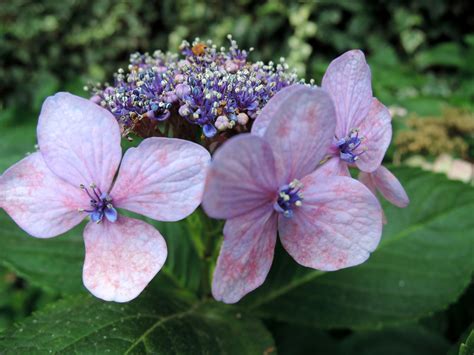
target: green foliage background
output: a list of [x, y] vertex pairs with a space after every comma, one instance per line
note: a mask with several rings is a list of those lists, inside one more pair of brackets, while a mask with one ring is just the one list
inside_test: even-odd
[[[18, 229], [2, 210], [0, 214], [0, 324], [0, 352], [97, 352], [223, 353], [340, 354], [457, 354], [461, 343], [461, 354], [473, 354], [474, 288], [471, 283], [474, 267], [474, 188], [421, 170], [401, 167], [394, 170], [408, 190], [412, 203], [406, 211], [384, 205], [388, 220], [381, 245], [369, 262], [359, 267], [332, 273], [321, 273], [299, 267], [280, 250], [266, 284], [236, 306], [224, 306], [202, 296], [202, 270], [208, 257], [203, 250], [205, 227], [197, 213], [179, 224], [156, 224], [166, 237], [170, 251], [166, 266], [142, 297], [126, 306], [106, 304], [88, 296], [80, 281], [83, 253], [80, 228], [54, 240], [34, 240]], [[277, 60], [283, 55], [302, 77], [319, 82], [330, 60], [348, 49], [360, 48], [366, 52], [372, 71], [375, 95], [388, 106], [401, 106], [411, 114], [440, 116], [445, 106], [474, 111], [474, 5], [467, 1], [430, 0], [324, 1], [196, 1], [174, 0], [150, 1], [79, 0], [43, 1], [13, 0], [0, 4], [0, 172], [35, 148], [35, 121], [44, 98], [60, 89], [87, 96], [82, 87], [90, 82], [107, 81], [118, 67], [126, 65], [131, 51], [176, 50], [182, 39], [209, 38], [222, 45], [230, 32], [243, 48], [254, 47], [251, 60]], [[403, 118], [393, 122], [396, 131], [405, 129]], [[386, 163], [390, 163], [394, 148], [390, 149]]]

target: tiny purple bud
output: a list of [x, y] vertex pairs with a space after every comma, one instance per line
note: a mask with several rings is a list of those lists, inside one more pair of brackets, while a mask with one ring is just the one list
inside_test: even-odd
[[183, 82], [185, 78], [183, 74], [176, 74], [174, 78], [174, 81], [178, 83], [182, 83]]
[[191, 112], [191, 111], [188, 105], [185, 104], [185, 105], [180, 106], [180, 108], [178, 110], [179, 115], [183, 117], [187, 117]]
[[242, 125], [246, 125], [248, 122], [249, 118], [247, 114], [243, 113], [239, 113], [237, 116], [237, 119], [238, 123]]
[[218, 116], [215, 122], [215, 126], [218, 130], [223, 131], [229, 128], [229, 121], [227, 117], [225, 116]]
[[239, 65], [233, 61], [232, 60], [228, 60], [227, 62], [226, 60], [225, 67], [226, 71], [230, 73], [236, 73], [239, 69]]
[[91, 101], [96, 104], [100, 104], [100, 103], [102, 99], [99, 95], [95, 95], [91, 97], [90, 100]]
[[191, 90], [190, 86], [186, 84], [178, 84], [175, 89], [176, 96], [181, 99], [190, 94]]
[[175, 92], [166, 92], [164, 95], [164, 100], [169, 103], [172, 103], [178, 100], [178, 97]]

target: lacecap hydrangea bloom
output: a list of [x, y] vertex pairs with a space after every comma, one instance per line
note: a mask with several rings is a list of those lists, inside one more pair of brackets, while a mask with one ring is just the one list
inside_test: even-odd
[[165, 241], [159, 232], [149, 224], [120, 214], [116, 208], [122, 208], [161, 221], [176, 221], [184, 218], [193, 212], [201, 202], [205, 176], [210, 157], [208, 151], [194, 143], [177, 139], [163, 138], [147, 138], [136, 148], [129, 149], [122, 158], [120, 127], [111, 113], [88, 100], [66, 93], [59, 93], [44, 102], [39, 119], [37, 130], [39, 151], [28, 156], [8, 169], [0, 178], [0, 205], [22, 229], [34, 237], [49, 238], [62, 234], [80, 223], [87, 216], [91, 217], [84, 230], [85, 254], [83, 281], [86, 288], [93, 294], [101, 299], [122, 302], [129, 301], [137, 296], [162, 267], [167, 256], [167, 249]]
[[282, 245], [299, 264], [316, 269], [330, 271], [357, 265], [365, 261], [378, 244], [382, 230], [382, 214], [380, 205], [375, 196], [361, 183], [349, 177], [332, 175], [318, 167], [325, 156], [334, 139], [336, 126], [336, 111], [331, 97], [321, 89], [298, 84], [283, 89], [270, 100], [256, 120], [251, 134], [243, 134], [228, 140], [217, 151], [210, 166], [202, 206], [211, 217], [225, 219], [224, 240], [216, 266], [212, 287], [213, 297], [227, 303], [234, 303], [263, 283], [271, 266], [278, 231]]
[[391, 116], [388, 109], [372, 95], [371, 78], [371, 73], [362, 50], [352, 50], [345, 53], [331, 62], [322, 80], [322, 88], [328, 92], [335, 104], [337, 122], [334, 141], [330, 150], [331, 159], [327, 164], [327, 170], [332, 169], [336, 174], [349, 176], [349, 166], [358, 168], [360, 172], [360, 180], [374, 192], [378, 190], [388, 201], [399, 207], [407, 207], [409, 199], [405, 191], [394, 175], [386, 168], [381, 165], [383, 158], [392, 138]]
[[156, 51], [152, 55], [135, 53], [131, 57], [127, 71], [120, 69], [115, 75], [114, 84], [92, 89], [92, 100], [110, 111], [120, 123], [123, 135], [134, 134], [143, 137], [166, 135], [172, 130], [174, 136], [194, 140], [202, 134], [208, 146], [222, 135], [226, 136], [249, 131], [252, 123], [268, 100], [284, 87], [297, 82], [297, 75], [289, 69], [282, 57], [278, 64], [248, 61], [248, 51], [239, 49], [235, 41], [230, 37], [230, 48], [219, 48], [210, 41], [202, 42], [198, 38], [191, 44], [185, 41], [181, 45], [181, 55]]

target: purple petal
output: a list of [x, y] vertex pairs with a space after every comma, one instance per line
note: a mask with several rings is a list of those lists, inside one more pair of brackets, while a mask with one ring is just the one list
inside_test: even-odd
[[299, 85], [282, 99], [280, 110], [275, 114], [266, 131], [264, 137], [270, 144], [275, 157], [275, 162], [280, 185], [287, 183], [294, 179], [299, 179], [312, 172], [320, 162], [328, 150], [334, 136], [336, 120], [333, 102], [327, 93], [320, 89]]
[[287, 105], [286, 99], [294, 92], [300, 89], [301, 85], [295, 84], [290, 86], [286, 87], [281, 90], [274, 96], [273, 96], [263, 108], [261, 112], [255, 120], [252, 126], [251, 133], [259, 136], [263, 136], [267, 128], [271, 121], [282, 109], [283, 105]]
[[334, 176], [344, 176], [349, 177], [351, 176], [346, 162], [342, 161], [338, 156], [332, 156], [329, 160], [325, 162], [317, 168], [313, 174], [319, 178]]
[[365, 261], [378, 244], [382, 233], [382, 210], [376, 198], [363, 184], [351, 178], [345, 177], [320, 178], [315, 173], [306, 177], [301, 181], [304, 185], [302, 192], [304, 197], [302, 206], [295, 210], [293, 218], [287, 219], [283, 217], [279, 217], [279, 228], [280, 236], [283, 246], [296, 261], [301, 265], [321, 270], [330, 271], [357, 265]]
[[361, 171], [359, 173], [358, 180], [362, 183], [363, 183], [375, 196], [377, 192], [375, 184], [372, 178], [372, 174]]
[[41, 153], [33, 153], [8, 169], [0, 178], [0, 205], [21, 228], [31, 235], [40, 238], [47, 238], [56, 236], [65, 232], [77, 225], [85, 218], [86, 214], [77, 210], [81, 208], [86, 208], [90, 205], [87, 196], [79, 187], [72, 186], [52, 173], [46, 165]]
[[371, 175], [373, 182], [377, 188], [384, 198], [396, 206], [402, 208], [406, 207], [409, 203], [409, 198], [406, 193], [403, 187], [396, 177], [386, 168], [384, 166], [380, 166], [377, 170], [372, 173]]
[[58, 176], [75, 186], [82, 184], [88, 186], [93, 183], [106, 193], [109, 189], [121, 159], [120, 130], [117, 121], [111, 113], [90, 101], [68, 93], [59, 93], [46, 99], [42, 107], [37, 130], [39, 147], [47, 165]]
[[260, 286], [264, 281], [269, 271], [273, 258], [277, 232], [277, 214], [270, 209], [257, 209], [252, 212], [227, 221], [224, 230], [224, 240], [217, 263], [213, 278], [212, 292], [215, 299], [227, 303], [236, 303], [245, 295]]
[[336, 137], [341, 138], [345, 137], [351, 129], [358, 128], [367, 115], [369, 111], [372, 101], [371, 76], [370, 69], [366, 62], [363, 52], [359, 50], [351, 50], [340, 56], [331, 62], [322, 80], [322, 88], [328, 92], [334, 101], [337, 117]]
[[264, 139], [250, 134], [242, 134], [229, 140], [220, 147], [215, 154], [209, 170], [203, 201], [203, 207], [208, 215], [214, 218], [230, 219], [249, 212], [265, 205], [271, 205], [277, 193], [279, 186], [276, 176], [273, 155], [270, 147]]
[[183, 219], [194, 211], [201, 203], [207, 169], [210, 161], [210, 155], [207, 150], [195, 143], [178, 139], [152, 137], [146, 139], [136, 148], [129, 149], [124, 156], [117, 179], [110, 194], [114, 205], [161, 221], [175, 221]]
[[391, 116], [387, 108], [375, 98], [373, 98], [371, 107], [369, 113], [360, 126], [360, 133], [364, 138], [361, 148], [366, 150], [364, 151], [356, 162], [357, 167], [361, 170], [367, 172], [371, 172], [377, 169], [381, 164], [386, 151], [390, 143], [392, 136]]
[[118, 216], [117, 210], [113, 207], [106, 207], [104, 213], [107, 220], [113, 223], [117, 220]]

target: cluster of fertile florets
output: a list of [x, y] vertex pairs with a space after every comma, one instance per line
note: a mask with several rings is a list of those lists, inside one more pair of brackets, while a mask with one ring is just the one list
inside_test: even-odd
[[210, 41], [202, 42], [197, 37], [192, 44], [184, 41], [180, 47], [181, 55], [156, 51], [152, 55], [135, 53], [131, 55], [128, 71], [121, 69], [114, 75], [114, 85], [94, 88], [92, 100], [109, 110], [119, 121], [124, 135], [131, 133], [146, 137], [158, 133], [150, 129], [150, 124], [157, 126], [160, 121], [170, 121], [172, 126], [180, 125], [182, 121], [202, 127], [202, 132], [206, 138], [212, 138], [220, 132], [232, 130], [244, 132], [249, 130], [252, 119], [256, 118], [262, 108], [279, 90], [298, 81], [296, 73], [290, 70], [282, 57], [279, 64], [258, 62], [253, 63], [248, 61], [248, 52], [238, 48], [236, 41], [229, 36], [230, 48], [223, 47], [219, 48]]

